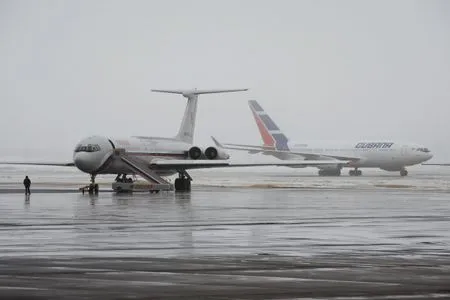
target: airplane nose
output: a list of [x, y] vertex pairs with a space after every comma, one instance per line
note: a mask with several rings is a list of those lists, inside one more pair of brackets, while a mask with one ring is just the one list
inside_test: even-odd
[[80, 153], [76, 153], [74, 157], [74, 163], [76, 167], [80, 170], [84, 172], [89, 173], [95, 170], [95, 165], [92, 161], [92, 159], [89, 154], [90, 153], [82, 152], [78, 152]]
[[423, 161], [421, 162], [424, 162], [430, 160], [433, 156], [434, 155], [430, 152], [426, 153], [423, 153], [422, 158]]

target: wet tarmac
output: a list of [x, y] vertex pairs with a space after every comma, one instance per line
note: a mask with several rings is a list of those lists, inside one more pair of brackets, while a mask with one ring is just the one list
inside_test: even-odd
[[[2, 216], [0, 223], [0, 298], [22, 297], [28, 299], [179, 299], [333, 299], [428, 299], [433, 298], [450, 299], [450, 194], [444, 189], [413, 189], [396, 185], [368, 188], [363, 183], [357, 188], [335, 182], [333, 188], [309, 187], [288, 187], [268, 188], [264, 185], [238, 187], [226, 184], [225, 174], [221, 182], [195, 186], [191, 193], [164, 192], [157, 194], [140, 193], [119, 195], [105, 191], [96, 196], [81, 195], [74, 186], [65, 184], [34, 183], [31, 196], [23, 195], [19, 185], [3, 182], [0, 195], [0, 209]], [[282, 174], [272, 180], [277, 182], [286, 175]], [[370, 177], [359, 181], [379, 180]]]
[[1, 267], [1, 283], [0, 292], [3, 297], [22, 297], [28, 299], [191, 299], [396, 299], [428, 299], [435, 298], [448, 299], [450, 296], [448, 260], [433, 258], [403, 258], [333, 254], [333, 255], [304, 258], [284, 256], [215, 256], [180, 258], [158, 258], [154, 257], [142, 258], [123, 257], [107, 258], [26, 258], [0, 259]]

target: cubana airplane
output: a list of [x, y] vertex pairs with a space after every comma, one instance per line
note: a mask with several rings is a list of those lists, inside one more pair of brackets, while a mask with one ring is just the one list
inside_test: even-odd
[[[155, 192], [163, 189], [172, 190], [173, 186], [163, 177], [178, 174], [174, 185], [175, 191], [190, 191], [192, 178], [186, 170], [205, 168], [238, 167], [269, 166], [315, 166], [331, 163], [327, 161], [301, 161], [262, 163], [233, 163], [229, 161], [230, 156], [223, 148], [221, 144], [213, 138], [215, 145], [204, 148], [193, 144], [194, 131], [196, 119], [198, 96], [204, 94], [246, 91], [248, 89], [208, 90], [151, 90], [155, 92], [179, 94], [187, 98], [187, 102], [183, 118], [177, 136], [168, 138], [162, 137], [135, 136], [124, 138], [115, 138], [104, 136], [91, 136], [82, 140], [76, 145], [73, 155], [73, 162], [4, 162], [0, 164], [11, 164], [76, 167], [83, 172], [90, 174], [91, 180], [89, 187], [89, 193], [98, 193], [98, 186], [95, 182], [95, 177], [99, 174], [112, 174], [120, 176], [133, 175], [139, 175], [151, 183]], [[334, 164], [344, 164], [348, 161], [334, 160]]]
[[[301, 156], [304, 161], [313, 160], [345, 160], [350, 162], [347, 164], [339, 164], [317, 165], [320, 176], [340, 176], [342, 167], [348, 167], [352, 168], [349, 172], [349, 176], [360, 176], [363, 172], [358, 168], [378, 168], [388, 171], [399, 171], [401, 176], [407, 176], [408, 172], [405, 167], [422, 163], [432, 158], [432, 153], [427, 147], [413, 143], [396, 142], [383, 140], [371, 141], [341, 142], [322, 142], [300, 143], [291, 143], [286, 136], [275, 123], [256, 100], [250, 100], [248, 103], [255, 120], [263, 142], [263, 146], [226, 143], [222, 144], [225, 149], [244, 150], [250, 153], [260, 153], [273, 156], [283, 160], [299, 159]], [[305, 166], [294, 166], [297, 167], [307, 167]]]

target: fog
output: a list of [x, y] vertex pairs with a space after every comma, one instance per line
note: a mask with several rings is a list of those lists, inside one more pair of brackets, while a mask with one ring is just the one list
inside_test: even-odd
[[167, 88], [249, 88], [248, 92], [218, 95], [200, 96], [195, 137], [197, 144], [210, 143], [211, 134], [224, 141], [260, 145], [260, 137], [247, 104], [248, 99], [257, 99], [292, 141], [325, 140], [391, 139], [422, 144], [433, 150], [435, 162], [450, 162], [450, 12], [450, 1], [250, 1], [173, 0], [155, 1], [47, 1], [2, 0], [0, 4], [0, 95], [1, 107], [0, 130], [0, 158], [22, 157], [28, 159], [70, 160], [74, 146], [82, 138], [95, 134], [114, 136], [144, 135], [153, 136], [175, 136], [187, 101], [182, 96], [151, 93], [150, 89]]

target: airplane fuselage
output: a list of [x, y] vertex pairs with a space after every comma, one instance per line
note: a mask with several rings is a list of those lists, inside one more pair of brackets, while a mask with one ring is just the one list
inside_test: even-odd
[[[116, 151], [124, 151], [130, 156], [137, 157], [149, 163], [157, 159], [188, 159], [188, 151], [194, 145], [178, 140], [169, 138], [147, 137], [111, 138], [99, 136], [92, 136], [82, 140], [76, 147], [73, 156], [74, 163], [77, 168], [84, 172], [92, 174], [134, 174], [133, 170], [118, 157], [112, 154]], [[159, 175], [164, 176], [175, 174], [178, 170], [155, 170]]]
[[[350, 163], [347, 167], [358, 168], [380, 168], [389, 171], [398, 171], [407, 166], [415, 165], [430, 159], [432, 156], [431, 152], [425, 147], [417, 144], [388, 141], [379, 141], [336, 142], [322, 142], [300, 143], [288, 143], [289, 149], [293, 152], [299, 152], [323, 155], [319, 159], [327, 159], [328, 155], [339, 156], [358, 157], [360, 159]], [[292, 154], [286, 154], [291, 157], [279, 157], [285, 159], [293, 158]]]

